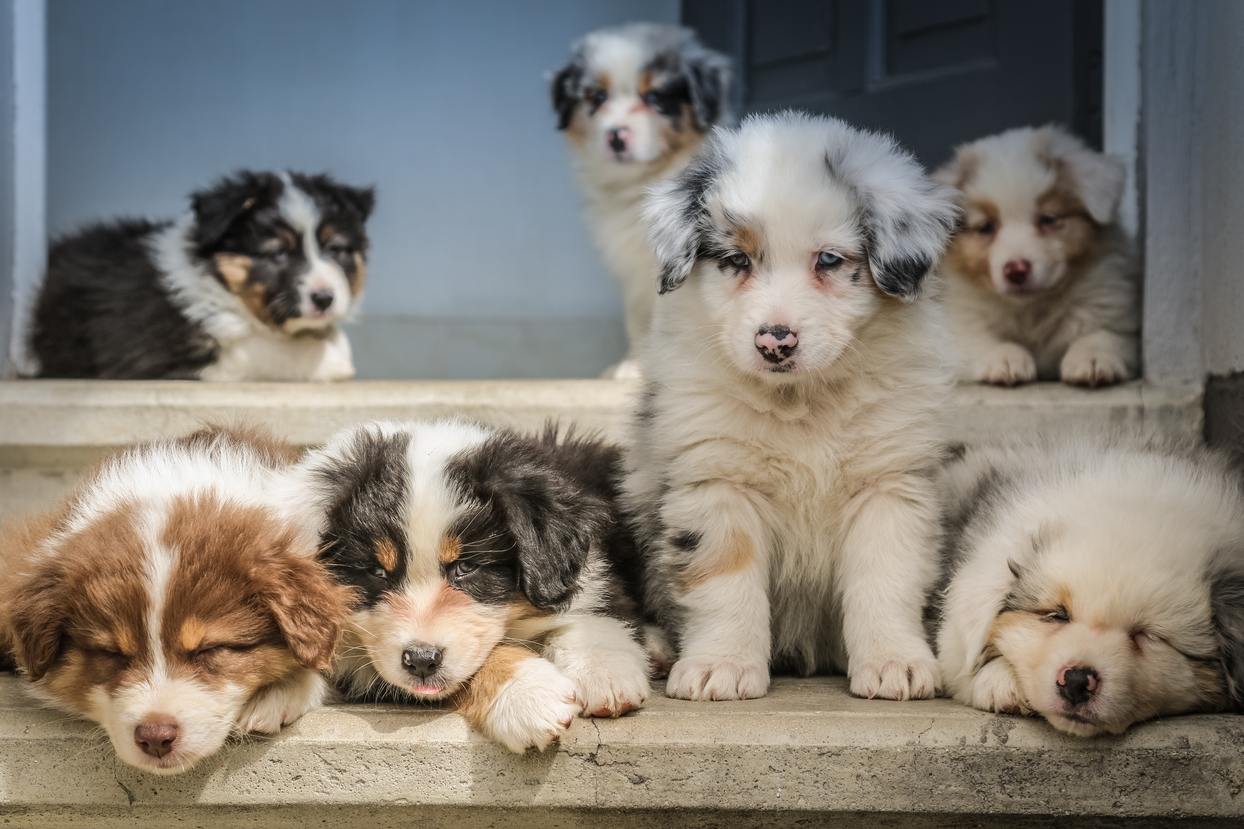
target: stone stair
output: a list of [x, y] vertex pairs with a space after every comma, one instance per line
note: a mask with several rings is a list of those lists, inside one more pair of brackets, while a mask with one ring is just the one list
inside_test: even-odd
[[[767, 699], [734, 703], [684, 703], [657, 696], [640, 712], [616, 721], [578, 721], [554, 751], [518, 758], [470, 732], [458, 716], [435, 708], [336, 706], [311, 713], [275, 739], [247, 739], [184, 777], [154, 778], [121, 765], [92, 726], [39, 708], [24, 695], [16, 678], [0, 677], [0, 827], [120, 828], [135, 825], [191, 827], [419, 827], [738, 827], [747, 826], [940, 827], [1167, 826], [1178, 819], [1190, 826], [1244, 826], [1244, 716], [1197, 716], [1145, 724], [1124, 737], [1083, 741], [1060, 736], [1040, 721], [983, 714], [943, 700], [905, 704], [849, 698], [841, 678], [779, 679]], [[88, 466], [110, 451], [138, 440], [182, 433], [209, 422], [260, 422], [299, 445], [317, 443], [342, 426], [368, 419], [461, 416], [527, 429], [555, 417], [622, 439], [634, 386], [613, 381], [359, 382], [341, 385], [232, 385], [34, 381], [0, 383], [0, 518], [51, 505]], [[1006, 434], [1121, 426], [1169, 436], [1201, 434], [1200, 392], [1133, 385], [1093, 393], [1057, 386], [1010, 390], [961, 387], [946, 414], [952, 440], [991, 442]]]

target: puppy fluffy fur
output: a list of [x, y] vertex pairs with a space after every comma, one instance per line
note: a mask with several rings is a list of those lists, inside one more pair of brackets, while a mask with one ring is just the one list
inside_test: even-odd
[[1014, 129], [964, 145], [936, 176], [961, 190], [965, 218], [944, 259], [950, 320], [960, 353], [962, 377], [972, 381], [1013, 386], [1039, 379], [1086, 386], [1108, 385], [1137, 376], [1138, 367], [1139, 290], [1138, 269], [1121, 231], [1113, 223], [1124, 180], [1123, 165], [1088, 148], [1079, 140], [1056, 127]]
[[633, 358], [650, 325], [654, 295], [651, 282], [658, 268], [646, 238], [640, 212], [646, 188], [679, 173], [702, 142], [706, 131], [728, 118], [729, 59], [702, 46], [692, 31], [676, 26], [641, 23], [607, 28], [590, 33], [573, 45], [571, 60], [553, 77], [552, 96], [560, 130], [564, 131], [585, 200], [590, 228], [606, 263], [622, 288], [626, 329], [631, 351], [626, 362], [610, 370], [615, 377], [632, 376], [637, 368]]
[[1182, 450], [1127, 441], [1083, 439], [1002, 450], [970, 451], [945, 473], [949, 583], [944, 595], [938, 653], [949, 692], [959, 701], [986, 710], [1040, 714], [1059, 730], [1079, 736], [1123, 732], [1133, 724], [1156, 716], [1197, 711], [1240, 710], [1244, 702], [1244, 490], [1220, 458], [1200, 449]]
[[938, 412], [950, 388], [939, 307], [920, 290], [956, 221], [952, 192], [937, 185], [889, 138], [853, 129], [839, 120], [791, 114], [748, 118], [737, 131], [716, 130], [701, 154], [679, 178], [657, 187], [646, 211], [662, 273], [653, 331], [641, 366], [648, 381], [636, 422], [625, 492], [651, 557], [646, 595], [659, 619], [674, 632], [679, 656], [669, 675], [667, 694], [687, 699], [737, 699], [764, 695], [771, 665], [805, 674], [830, 669], [847, 671], [854, 695], [900, 699], [932, 696], [938, 686], [937, 667], [921, 626], [921, 606], [936, 577], [937, 506], [932, 467], [939, 448]]
[[569, 726], [574, 716], [618, 716], [641, 705], [648, 694], [647, 660], [632, 623], [638, 614], [627, 583], [634, 580], [634, 543], [617, 510], [616, 493], [621, 470], [618, 450], [597, 441], [558, 435], [555, 429], [534, 437], [457, 421], [422, 423], [374, 423], [346, 431], [306, 459], [296, 473], [289, 500], [313, 507], [305, 529], [338, 579], [354, 588], [359, 598], [333, 669], [340, 687], [351, 699], [447, 700], [475, 726], [513, 751], [547, 747]]
[[290, 453], [266, 435], [210, 428], [184, 439], [156, 442], [124, 451], [104, 463], [57, 511], [16, 526], [0, 547], [0, 647], [11, 648], [33, 694], [50, 705], [100, 724], [122, 761], [156, 775], [184, 771], [216, 751], [233, 731], [274, 733], [320, 703], [328, 688], [319, 671], [328, 667], [346, 610], [346, 593], [314, 559], [314, 547], [297, 545], [295, 528], [267, 497]]

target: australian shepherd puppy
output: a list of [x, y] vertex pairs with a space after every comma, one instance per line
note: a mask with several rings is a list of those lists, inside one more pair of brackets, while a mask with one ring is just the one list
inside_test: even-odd
[[1244, 710], [1244, 488], [1220, 458], [1202, 449], [1184, 451], [1121, 441], [1079, 439], [1051, 445], [968, 452], [946, 472], [948, 583], [942, 602], [938, 652], [949, 693], [962, 702], [986, 710], [1041, 715], [1060, 731], [1081, 736], [1121, 733], [1135, 723], [1158, 716], [1199, 711]]
[[940, 438], [937, 415], [950, 387], [939, 307], [921, 289], [955, 222], [954, 194], [930, 180], [912, 157], [887, 137], [857, 130], [838, 120], [787, 113], [747, 119], [737, 131], [718, 129], [684, 174], [656, 189], [647, 211], [661, 269], [653, 330], [641, 366], [647, 385], [638, 414], [625, 494], [651, 558], [647, 598], [676, 638], [678, 660], [669, 674], [667, 693], [677, 698], [726, 700], [764, 696], [772, 668], [805, 674], [832, 669], [847, 672], [854, 695], [899, 699], [932, 697], [939, 684], [936, 662], [921, 627], [922, 599], [936, 577], [937, 502], [931, 473]]
[[1107, 385], [1135, 377], [1138, 371], [1139, 286], [1138, 271], [1122, 232], [1113, 224], [1124, 181], [1123, 165], [1086, 147], [1082, 141], [1053, 126], [1012, 130], [959, 147], [953, 160], [938, 172], [937, 177], [961, 190], [965, 217], [944, 259], [950, 322], [959, 347], [962, 377], [975, 382], [1015, 385], [1041, 379], [1085, 386]]
[[646, 238], [640, 210], [646, 187], [680, 173], [703, 140], [707, 130], [727, 117], [730, 69], [728, 58], [702, 46], [690, 30], [670, 25], [638, 23], [597, 30], [574, 44], [570, 62], [552, 78], [552, 96], [558, 128], [564, 132], [584, 195], [590, 227], [607, 265], [622, 287], [626, 328], [631, 351], [627, 361], [611, 371], [616, 376], [632, 376], [635, 370], [634, 354], [650, 325], [654, 297], [653, 282], [658, 268]]
[[341, 380], [354, 376], [350, 345], [338, 324], [350, 314], [363, 288], [368, 241], [364, 227], [375, 201], [371, 190], [346, 186], [326, 176], [294, 173], [241, 172], [191, 196], [191, 211], [173, 223], [127, 220], [90, 226], [53, 244], [46, 274], [36, 297], [28, 340], [31, 361], [23, 373], [42, 377], [136, 379], [168, 378], [225, 381], [264, 380]]
[[320, 702], [329, 686], [320, 673], [329, 667], [349, 595], [315, 559], [315, 549], [299, 547], [297, 529], [268, 500], [276, 472], [290, 460], [284, 449], [260, 434], [208, 429], [184, 439], [157, 442], [124, 451], [104, 463], [57, 511], [26, 523], [0, 546], [0, 646], [11, 650], [39, 700], [100, 724], [123, 762], [158, 775], [184, 771], [217, 751], [232, 732], [274, 733]]
[[374, 423], [345, 431], [300, 464], [291, 499], [316, 505], [318, 515], [306, 525], [323, 561], [359, 597], [333, 668], [339, 686], [348, 698], [450, 702], [472, 725], [515, 752], [546, 747], [567, 729], [575, 716], [618, 716], [643, 704], [648, 692], [647, 658], [632, 623], [638, 615], [627, 578], [637, 580], [634, 543], [615, 505], [621, 463], [618, 450], [595, 441], [548, 433], [532, 437], [457, 421], [414, 423]]

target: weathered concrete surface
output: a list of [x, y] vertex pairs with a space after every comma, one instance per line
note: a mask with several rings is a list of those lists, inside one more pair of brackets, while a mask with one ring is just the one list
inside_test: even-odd
[[[402, 419], [459, 416], [525, 429], [537, 428], [552, 417], [623, 440], [636, 384], [601, 380], [560, 380], [556, 381], [481, 381], [357, 382], [341, 384], [240, 384], [220, 385], [180, 382], [38, 381], [0, 382], [0, 518], [51, 505], [91, 463], [118, 447], [155, 437], [182, 434], [209, 422], [264, 424], [295, 444], [316, 444], [341, 427], [376, 418]], [[960, 387], [945, 416], [948, 439], [972, 443], [996, 440], [1000, 435], [1123, 427], [1154, 433], [1199, 436], [1203, 427], [1200, 392], [1157, 389], [1136, 384], [1093, 392], [1047, 383], [1037, 387], [1014, 389]]]
[[[509, 826], [654, 825], [653, 812], [672, 810], [689, 825], [817, 825], [830, 813], [847, 825], [1048, 825], [1035, 818], [1064, 816], [1102, 825], [1100, 818], [1141, 818], [1153, 823], [1180, 817], [1223, 820], [1244, 818], [1244, 717], [1223, 715], [1172, 719], [1141, 726], [1123, 738], [1081, 741], [1059, 735], [1040, 721], [982, 714], [945, 700], [903, 703], [850, 699], [841, 679], [779, 680], [766, 699], [732, 703], [690, 703], [657, 698], [643, 711], [618, 721], [577, 721], [555, 752], [516, 757], [469, 731], [459, 716], [444, 711], [383, 706], [339, 706], [312, 712], [278, 737], [233, 745], [191, 774], [174, 778], [150, 777], [119, 764], [90, 726], [32, 706], [18, 691], [18, 680], [5, 678], [0, 691], [0, 825], [120, 826], [142, 815], [170, 825], [273, 826], [401, 826], [482, 825]], [[294, 808], [270, 822], [276, 807]]]

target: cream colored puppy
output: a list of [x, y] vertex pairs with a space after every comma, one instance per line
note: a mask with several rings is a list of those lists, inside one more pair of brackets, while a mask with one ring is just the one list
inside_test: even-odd
[[1055, 127], [1013, 129], [960, 147], [953, 160], [936, 174], [939, 179], [961, 190], [965, 218], [944, 259], [950, 320], [960, 353], [962, 377], [971, 381], [1014, 386], [1040, 379], [1086, 386], [1108, 385], [1137, 376], [1139, 311], [1138, 272], [1123, 235], [1113, 223], [1124, 180], [1123, 165], [1086, 147], [1082, 141]]
[[718, 129], [684, 174], [656, 190], [646, 210], [662, 273], [652, 332], [642, 365], [647, 384], [629, 463], [625, 494], [649, 550], [648, 605], [674, 634], [679, 655], [668, 676], [667, 695], [690, 699], [738, 699], [765, 695], [771, 666], [797, 672], [846, 671], [855, 695], [898, 699], [933, 696], [938, 684], [937, 667], [921, 626], [922, 601], [935, 580], [938, 514], [931, 471], [940, 437], [936, 418], [951, 380], [941, 348], [946, 339], [938, 308], [920, 290], [955, 221], [954, 199], [889, 138], [857, 130], [838, 120], [790, 113], [747, 119], [737, 131]]

